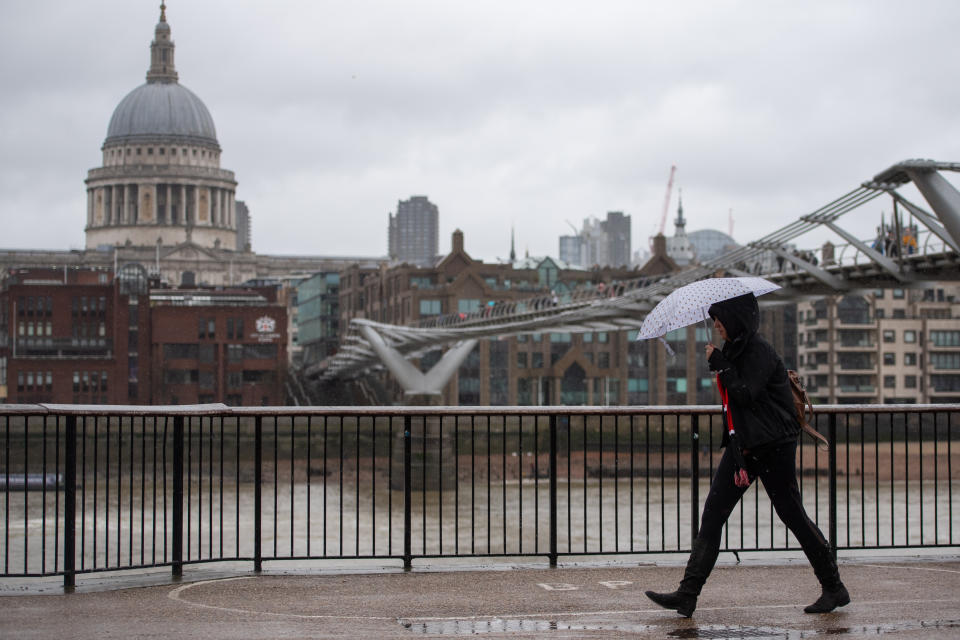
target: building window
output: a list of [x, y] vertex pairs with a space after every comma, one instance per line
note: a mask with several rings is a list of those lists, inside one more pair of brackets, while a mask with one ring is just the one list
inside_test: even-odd
[[478, 311], [480, 308], [480, 299], [460, 299], [458, 302], [458, 313], [470, 313]]
[[197, 359], [199, 354], [199, 345], [190, 343], [182, 344], [173, 343], [163, 345], [163, 355], [165, 360], [172, 359]]
[[893, 375], [885, 375], [883, 378], [883, 386], [888, 389], [895, 388], [896, 384], [896, 377]]
[[441, 300], [433, 299], [420, 299], [420, 310], [419, 312], [421, 316], [434, 315], [440, 315], [442, 312]]
[[597, 361], [597, 365], [599, 368], [606, 369], [610, 367], [610, 353], [605, 351], [597, 353], [598, 360]]
[[903, 338], [905, 343], [916, 343], [917, 337], [916, 331], [912, 330], [904, 330]]
[[518, 368], [527, 368], [528, 364], [528, 360], [527, 353], [522, 351], [517, 353], [517, 364]]
[[960, 369], [960, 352], [952, 352], [948, 353], [940, 352], [929, 353], [929, 364], [931, 368], [936, 370], [953, 369]]
[[198, 351], [198, 360], [202, 363], [213, 363], [215, 360], [215, 354], [216, 344], [200, 344]]
[[905, 295], [904, 289], [898, 288], [896, 288], [892, 290], [892, 295], [893, 299], [904, 299]]
[[535, 352], [531, 354], [532, 358], [532, 368], [543, 368], [543, 352]]
[[904, 377], [904, 387], [913, 389], [917, 387], [917, 377], [914, 375], [908, 375]]
[[930, 333], [930, 339], [934, 347], [953, 347], [960, 346], [960, 331], [950, 330], [932, 330]]
[[884, 343], [892, 343], [896, 341], [895, 334], [895, 330], [883, 330], [882, 334], [882, 338]]
[[883, 355], [883, 364], [886, 366], [892, 366], [896, 364], [896, 354], [891, 352], [885, 352]]
[[909, 366], [916, 366], [917, 362], [917, 354], [913, 353], [904, 353], [904, 365]]

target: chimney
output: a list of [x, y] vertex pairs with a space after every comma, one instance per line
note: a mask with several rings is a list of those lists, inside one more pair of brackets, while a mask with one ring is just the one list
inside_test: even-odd
[[452, 235], [452, 253], [464, 252], [464, 245], [463, 232], [457, 228]]
[[652, 247], [653, 256], [667, 256], [666, 241], [666, 237], [662, 233], [658, 233], [653, 239], [653, 249]]

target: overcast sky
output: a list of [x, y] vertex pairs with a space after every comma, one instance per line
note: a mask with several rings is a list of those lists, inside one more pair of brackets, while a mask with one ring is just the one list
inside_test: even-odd
[[[901, 159], [960, 160], [960, 2], [927, 0], [794, 1], [480, 1], [170, 0], [167, 6], [180, 82], [203, 99], [215, 120], [223, 168], [236, 172], [238, 199], [246, 201], [252, 214], [253, 250], [263, 254], [385, 255], [388, 215], [402, 198], [426, 194], [440, 209], [440, 252], [449, 251], [451, 231], [461, 228], [469, 254], [487, 261], [507, 256], [513, 226], [519, 253], [558, 255], [557, 238], [585, 219], [618, 209], [633, 217], [633, 248], [646, 243], [659, 224], [670, 167], [675, 164], [689, 230], [727, 227], [731, 208], [738, 242], [753, 240], [829, 202]], [[100, 150], [113, 109], [126, 94], [144, 82], [160, 0], [4, 0], [0, 30], [0, 217], [3, 248], [82, 248], [86, 172], [102, 163]], [[864, 237], [889, 201], [884, 197], [857, 230]], [[668, 230], [677, 208], [674, 190]]]

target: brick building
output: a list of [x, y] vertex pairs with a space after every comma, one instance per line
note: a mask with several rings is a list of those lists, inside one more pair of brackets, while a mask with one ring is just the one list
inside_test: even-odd
[[11, 269], [0, 287], [0, 379], [6, 386], [0, 390], [0, 400], [10, 403], [137, 404], [166, 404], [214, 402], [233, 404], [284, 404], [283, 379], [286, 362], [286, 310], [276, 302], [275, 289], [190, 290], [153, 288], [141, 266], [128, 264], [117, 273], [96, 269]]

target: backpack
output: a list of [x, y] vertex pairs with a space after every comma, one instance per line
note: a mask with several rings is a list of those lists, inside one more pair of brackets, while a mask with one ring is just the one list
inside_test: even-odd
[[818, 448], [825, 450], [829, 447], [828, 440], [811, 425], [813, 421], [813, 406], [798, 373], [794, 370], [787, 370], [788, 378], [793, 398], [796, 416], [803, 430], [816, 441]]

